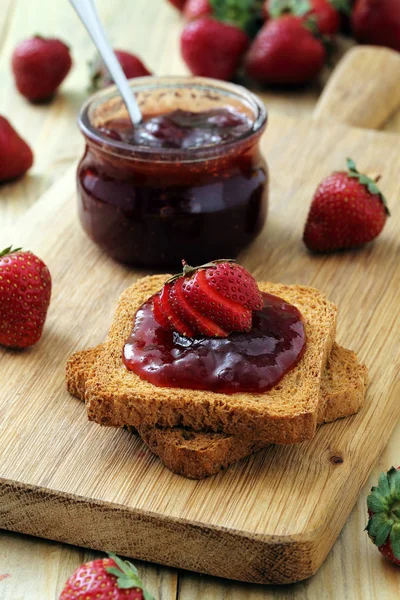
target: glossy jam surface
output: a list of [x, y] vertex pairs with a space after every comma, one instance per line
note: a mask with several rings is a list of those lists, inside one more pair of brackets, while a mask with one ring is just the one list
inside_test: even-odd
[[[268, 174], [266, 164], [259, 150], [260, 132], [246, 136], [250, 126], [248, 117], [230, 109], [219, 108], [197, 114], [185, 111], [174, 111], [167, 115], [147, 119], [135, 132], [127, 121], [108, 121], [101, 135], [101, 144], [88, 138], [85, 153], [79, 165], [77, 174], [79, 219], [88, 236], [113, 258], [123, 263], [144, 267], [171, 267], [176, 270], [183, 257], [191, 264], [201, 264], [222, 256], [236, 257], [260, 232], [266, 219], [268, 195]], [[113, 146], [114, 140], [123, 140], [131, 145], [132, 151]], [[151, 147], [151, 156], [141, 154], [146, 147]], [[211, 149], [212, 157], [199, 158], [198, 151], [203, 156]]]
[[167, 114], [149, 117], [145, 118], [141, 124], [134, 128], [128, 119], [116, 119], [108, 122], [99, 130], [104, 136], [136, 146], [142, 146], [163, 149], [184, 149], [206, 147], [232, 141], [250, 131], [252, 125], [250, 119], [243, 114], [228, 108], [218, 108], [201, 112], [194, 112], [179, 110], [175, 110]]
[[152, 310], [152, 299], [148, 300], [137, 312], [132, 332], [123, 349], [123, 360], [127, 368], [154, 385], [162, 387], [174, 387], [213, 391], [220, 393], [253, 392], [264, 392], [275, 386], [289, 370], [296, 366], [305, 351], [306, 337], [301, 315], [297, 308], [278, 297], [263, 293], [264, 305], [263, 310], [254, 312], [252, 331], [232, 334], [227, 338], [186, 338], [174, 332], [164, 329], [155, 321]]

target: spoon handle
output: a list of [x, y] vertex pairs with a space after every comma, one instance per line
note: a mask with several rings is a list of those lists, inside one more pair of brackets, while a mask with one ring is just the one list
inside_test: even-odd
[[138, 105], [119, 62], [116, 57], [111, 47], [97, 13], [94, 0], [69, 0], [74, 8], [88, 32], [99, 52], [121, 94], [129, 114], [131, 120], [134, 125], [138, 125], [142, 120], [142, 115]]

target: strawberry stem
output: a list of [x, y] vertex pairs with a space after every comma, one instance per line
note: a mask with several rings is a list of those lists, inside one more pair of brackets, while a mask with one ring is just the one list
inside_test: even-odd
[[193, 267], [187, 264], [186, 260], [182, 259], [183, 271], [175, 275], [166, 281], [165, 284], [169, 284], [172, 283], [181, 277], [191, 276], [191, 275], [199, 270], [214, 267], [221, 263], [236, 263], [235, 259], [218, 259], [208, 263], [199, 266]]
[[17, 248], [13, 249], [11, 245], [0, 252], [0, 257], [2, 257], [10, 254], [15, 253], [21, 250], [23, 248]]
[[117, 587], [120, 589], [131, 589], [135, 587], [142, 589], [144, 600], [155, 600], [153, 596], [145, 589], [139, 575], [138, 571], [134, 565], [128, 561], [124, 561], [113, 553], [109, 553], [108, 555], [114, 562], [117, 566], [106, 567], [105, 569], [109, 574], [114, 575], [117, 579]]
[[381, 192], [376, 184], [381, 179], [381, 175], [377, 175], [375, 178], [371, 178], [364, 174], [360, 173], [357, 169], [355, 162], [351, 158], [347, 158], [348, 176], [352, 178], [357, 179], [360, 183], [366, 187], [370, 194], [379, 196], [384, 206], [387, 215], [390, 216], [390, 213], [385, 196]]

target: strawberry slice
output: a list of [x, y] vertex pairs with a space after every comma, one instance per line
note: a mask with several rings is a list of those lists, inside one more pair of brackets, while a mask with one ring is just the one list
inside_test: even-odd
[[225, 338], [232, 332], [243, 332], [251, 330], [253, 318], [252, 310], [260, 310], [263, 306], [263, 298], [255, 280], [250, 273], [231, 259], [219, 259], [198, 267], [192, 267], [182, 260], [183, 272], [174, 276], [167, 281], [162, 290], [154, 299], [154, 316], [158, 323], [167, 329], [174, 329], [184, 335], [191, 337], [195, 334], [203, 336]]
[[235, 263], [225, 262], [220, 261], [205, 271], [208, 284], [217, 292], [222, 296], [233, 301], [251, 310], [260, 310], [263, 305], [263, 299], [256, 282], [249, 272], [242, 267]]
[[252, 323], [252, 311], [237, 303], [221, 295], [212, 287], [209, 284], [206, 270], [200, 270], [192, 277], [183, 280], [182, 289], [187, 301], [191, 303], [196, 309], [220, 326], [230, 331], [250, 331]]
[[173, 309], [183, 320], [188, 322], [195, 330], [198, 334], [205, 335], [209, 337], [227, 337], [228, 333], [220, 327], [212, 320], [194, 308], [187, 300], [183, 291], [184, 278], [182, 278], [177, 280], [170, 290], [170, 301]]
[[[160, 308], [161, 310], [167, 318], [169, 323], [169, 328], [174, 329], [182, 335], [189, 337], [194, 337], [194, 332], [192, 328], [183, 320], [178, 316], [171, 306], [171, 302], [170, 293], [172, 286], [170, 285], [164, 285], [164, 286], [160, 294]], [[164, 321], [164, 315], [163, 318]]]
[[170, 322], [167, 317], [165, 312], [162, 310], [160, 297], [160, 293], [158, 293], [154, 295], [153, 300], [153, 310], [154, 316], [157, 322], [163, 327], [167, 329], [171, 328], [170, 327]]

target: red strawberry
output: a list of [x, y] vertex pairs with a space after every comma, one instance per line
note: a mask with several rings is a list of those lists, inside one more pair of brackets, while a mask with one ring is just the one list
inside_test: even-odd
[[168, 319], [167, 326], [188, 337], [199, 335], [211, 337], [227, 337], [230, 332], [237, 331], [250, 331], [252, 324], [252, 311], [261, 309], [263, 305], [262, 296], [253, 277], [244, 268], [229, 260], [218, 260], [193, 269], [183, 261], [184, 266], [183, 273], [174, 277], [165, 284], [161, 292], [154, 297], [154, 316], [161, 326], [166, 327], [165, 314]]
[[38, 342], [42, 334], [51, 295], [51, 277], [48, 269], [44, 262], [29, 251], [24, 252], [19, 249], [14, 250], [10, 247], [0, 253], [0, 344], [10, 347], [17, 347], [22, 348], [30, 346]]
[[[125, 75], [129, 79], [139, 77], [152, 75], [152, 74], [138, 57], [126, 51], [114, 49], [114, 51]], [[113, 84], [114, 82], [106, 66], [99, 56], [91, 65], [91, 91], [95, 91]]]
[[204, 16], [212, 16], [213, 10], [210, 4], [209, 0], [187, 0], [184, 8], [183, 13], [185, 17], [188, 21], [194, 20]]
[[384, 197], [376, 186], [376, 182], [357, 171], [355, 164], [352, 160], [347, 159], [348, 172], [337, 172], [324, 179], [317, 189], [313, 199], [304, 232], [303, 241], [309, 249], [316, 252], [327, 252], [342, 249], [358, 247], [376, 238], [382, 230], [389, 214]]
[[168, 0], [171, 5], [172, 5], [181, 12], [182, 12], [185, 6], [186, 0]]
[[182, 56], [190, 70], [195, 75], [204, 76], [227, 80], [232, 78], [248, 45], [248, 37], [241, 29], [233, 25], [221, 22], [209, 17], [203, 17], [185, 25], [181, 37], [181, 50]]
[[67, 582], [60, 596], [59, 600], [154, 600], [154, 597], [145, 589], [135, 566], [128, 561], [124, 561], [115, 555], [110, 553], [109, 558], [99, 559], [84, 564], [77, 568]]
[[381, 473], [378, 484], [372, 488], [367, 500], [369, 519], [366, 529], [370, 538], [377, 546], [380, 552], [393, 563], [400, 567], [400, 467], [396, 468], [392, 467], [387, 473]]
[[249, 77], [259, 82], [269, 84], [305, 84], [315, 78], [323, 68], [326, 57], [326, 51], [322, 41], [316, 38], [299, 17], [289, 15], [268, 21], [260, 31], [253, 42], [245, 59], [245, 70]]
[[311, 16], [315, 17], [319, 32], [325, 35], [334, 35], [339, 31], [341, 20], [340, 11], [345, 13], [350, 14], [351, 10], [349, 0], [267, 0], [264, 6], [264, 13], [268, 16], [275, 18], [279, 17], [287, 13], [307, 19]]
[[21, 176], [33, 165], [33, 154], [31, 149], [27, 143], [21, 138], [6, 118], [0, 116], [0, 182], [11, 180]]
[[164, 313], [162, 318], [158, 320], [158, 313], [156, 308], [154, 315], [159, 324], [165, 327], [165, 315], [168, 320], [168, 327], [178, 332], [187, 337], [194, 337], [195, 333], [194, 329], [186, 322], [182, 320], [173, 308], [171, 302], [170, 291], [172, 286], [168, 284], [165, 284], [159, 295], [159, 306], [162, 312]]
[[20, 93], [28, 99], [34, 102], [49, 100], [54, 94], [71, 69], [72, 61], [68, 47], [64, 43], [57, 39], [36, 36], [20, 43], [13, 52], [12, 59], [12, 69], [14, 74], [16, 85]]
[[400, 52], [400, 4], [399, 0], [357, 0], [353, 10], [352, 19], [352, 24], [354, 35], [359, 42], [376, 45], [386, 46], [394, 49]]
[[194, 330], [196, 334], [203, 335], [210, 337], [227, 337], [228, 333], [218, 326], [217, 323], [210, 319], [204, 314], [196, 309], [191, 301], [190, 295], [184, 293], [182, 287], [184, 282], [182, 276], [170, 287], [170, 303], [177, 314], [185, 321], [189, 323]]

